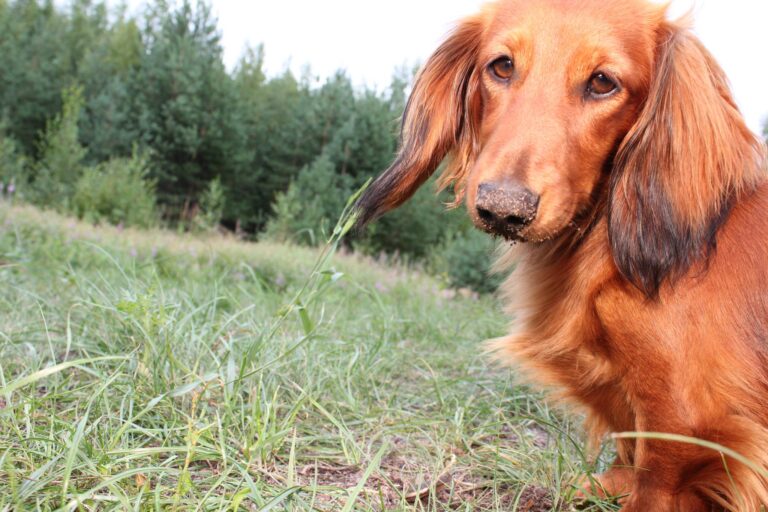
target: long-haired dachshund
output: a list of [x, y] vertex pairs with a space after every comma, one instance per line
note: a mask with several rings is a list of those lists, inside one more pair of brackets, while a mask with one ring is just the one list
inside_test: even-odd
[[625, 495], [622, 509], [629, 512], [734, 510], [755, 512], [768, 503], [768, 301], [768, 194], [765, 147], [748, 129], [734, 104], [724, 72], [684, 24], [667, 21], [665, 7], [642, 0], [500, 0], [460, 23], [426, 63], [416, 81], [403, 118], [401, 148], [396, 159], [358, 201], [360, 226], [406, 201], [448, 156], [440, 184], [452, 187], [478, 228], [518, 244], [501, 256], [501, 265], [517, 265], [501, 290], [513, 318], [512, 333], [494, 344], [505, 359], [517, 361], [537, 382], [562, 390], [562, 396], [585, 409], [589, 431], [595, 440], [610, 432], [670, 433], [715, 443], [746, 456], [753, 465], [696, 444], [646, 436], [618, 440], [616, 465], [598, 478], [605, 495]]

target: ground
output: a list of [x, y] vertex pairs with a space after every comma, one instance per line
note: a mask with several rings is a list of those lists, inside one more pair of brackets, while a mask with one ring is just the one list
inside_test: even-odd
[[[592, 469], [576, 416], [547, 406], [540, 395], [521, 385], [514, 370], [497, 366], [483, 353], [481, 341], [503, 334], [507, 321], [494, 297], [453, 292], [418, 270], [352, 255], [266, 243], [248, 243], [219, 235], [196, 236], [93, 226], [28, 207], [0, 204], [0, 510], [280, 510], [303, 511], [572, 510], [575, 482]], [[582, 510], [616, 510], [610, 503], [579, 504]]]

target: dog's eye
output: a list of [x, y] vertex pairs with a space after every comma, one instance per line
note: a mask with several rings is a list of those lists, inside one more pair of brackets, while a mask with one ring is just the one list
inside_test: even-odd
[[591, 96], [599, 98], [607, 97], [619, 89], [615, 81], [603, 73], [597, 72], [590, 79], [587, 87], [587, 91]]
[[489, 70], [496, 79], [504, 81], [510, 80], [514, 74], [514, 62], [510, 57], [504, 56], [493, 61], [489, 66]]

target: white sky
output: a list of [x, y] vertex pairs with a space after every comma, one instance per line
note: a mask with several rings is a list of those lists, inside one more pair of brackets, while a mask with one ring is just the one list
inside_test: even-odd
[[[345, 69], [354, 82], [382, 89], [387, 86], [395, 67], [423, 62], [436, 47], [456, 20], [476, 11], [485, 0], [212, 0], [223, 36], [226, 63], [231, 69], [247, 44], [265, 44], [267, 74], [273, 76], [289, 68], [298, 74], [307, 63], [315, 74], [323, 79], [338, 69]], [[760, 133], [768, 114], [768, 0], [674, 0], [672, 13], [681, 13], [694, 6], [695, 31], [718, 60], [730, 78], [736, 98], [751, 128]], [[142, 4], [141, 0], [129, 0], [130, 5]]]

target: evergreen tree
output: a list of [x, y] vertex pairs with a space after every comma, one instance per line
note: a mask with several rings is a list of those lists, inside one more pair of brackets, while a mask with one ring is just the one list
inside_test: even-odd
[[61, 91], [69, 85], [73, 79], [70, 68], [71, 62], [66, 45], [67, 37], [67, 17], [58, 12], [52, 0], [47, 0], [39, 4], [36, 0], [17, 0], [0, 6], [0, 86], [0, 113], [8, 122], [9, 134], [20, 143], [24, 153], [36, 156], [38, 135], [45, 129], [47, 120], [61, 110]]
[[85, 110], [81, 127], [81, 140], [89, 151], [89, 157], [92, 162], [101, 162], [114, 157], [127, 157], [132, 154], [134, 143], [140, 139], [140, 133], [133, 113], [139, 108], [133, 91], [139, 88], [139, 84], [134, 84], [134, 77], [138, 76], [144, 48], [139, 27], [134, 20], [125, 18], [125, 14], [120, 14], [116, 21], [84, 58], [80, 68], [80, 81], [84, 86], [86, 99]]
[[144, 33], [145, 48], [138, 77], [131, 92], [137, 100], [137, 126], [142, 142], [153, 151], [159, 197], [173, 213], [179, 213], [184, 206], [196, 202], [199, 195], [213, 178], [219, 175], [226, 179], [240, 172], [245, 161], [245, 135], [240, 114], [233, 106], [237, 104], [236, 92], [224, 67], [219, 33], [210, 8], [206, 3], [200, 2], [194, 7], [186, 0], [175, 11], [163, 0], [159, 0], [149, 12]]
[[261, 67], [264, 58], [261, 49], [246, 53], [235, 70], [234, 81], [238, 97], [238, 106], [242, 116], [245, 134], [246, 162], [243, 172], [228, 177], [227, 188], [238, 193], [229, 198], [227, 216], [239, 220], [247, 230], [256, 230], [262, 227], [270, 212], [270, 207], [277, 193], [285, 190], [301, 169], [319, 154], [319, 148], [307, 149], [303, 135], [303, 113], [307, 110], [308, 94], [289, 72], [266, 82]]
[[82, 87], [71, 87], [62, 93], [63, 108], [60, 114], [50, 121], [40, 141], [39, 148], [40, 158], [37, 164], [32, 184], [31, 195], [32, 200], [41, 205], [64, 209], [68, 207], [77, 182], [83, 170], [82, 163], [87, 151], [80, 144], [78, 138], [78, 124], [83, 102]]

